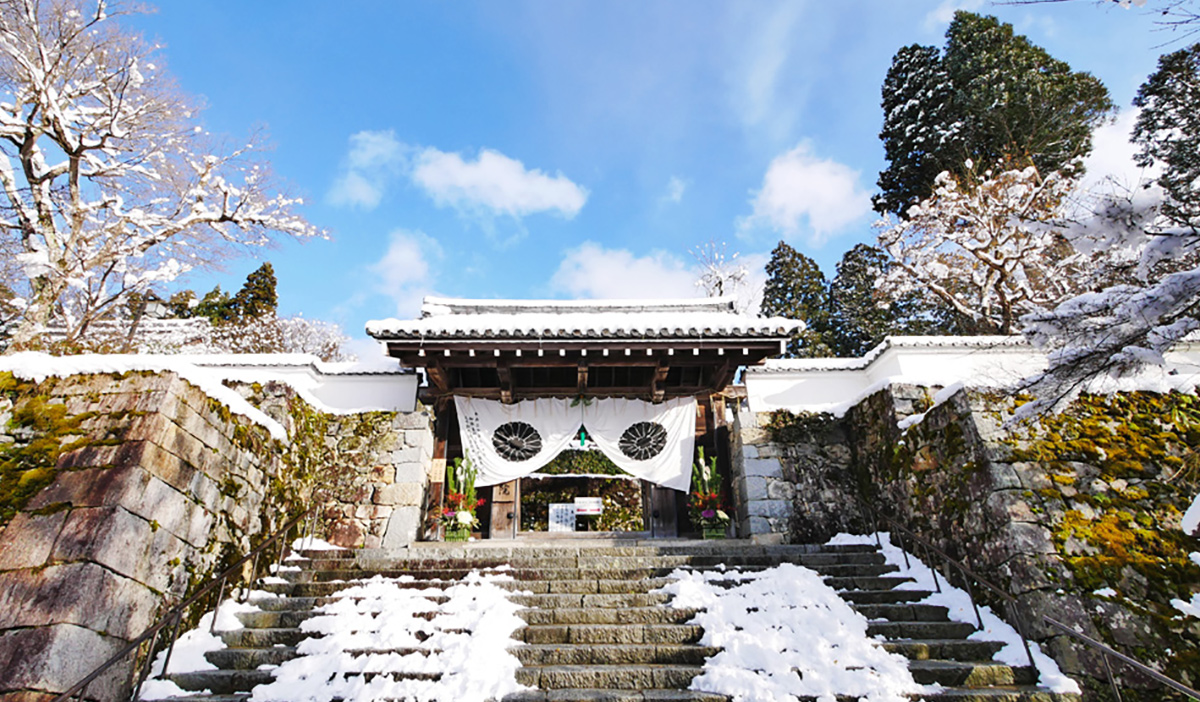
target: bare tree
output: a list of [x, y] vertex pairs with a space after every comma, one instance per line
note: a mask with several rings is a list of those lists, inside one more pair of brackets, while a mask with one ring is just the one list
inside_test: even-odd
[[[1200, 33], [1200, 1], [1196, 0], [1086, 0], [1100, 6], [1111, 6], [1116, 5], [1126, 9], [1141, 8], [1158, 16], [1156, 23], [1165, 29], [1182, 32], [1176, 39], [1187, 38]], [[1077, 2], [1081, 0], [1004, 0], [998, 4], [1019, 5], [1071, 2]]]
[[125, 297], [229, 254], [234, 247], [266, 245], [277, 232], [305, 238], [321, 233], [292, 210], [300, 201], [277, 192], [267, 167], [253, 159], [257, 140], [231, 149], [215, 143], [198, 123], [199, 107], [178, 90], [151, 46], [113, 21], [124, 9], [104, 0], [0, 0], [0, 218], [3, 270], [22, 313], [10, 333], [13, 347], [28, 346], [50, 322], [65, 327], [68, 343], [86, 334], [89, 324], [111, 313]]
[[734, 296], [738, 298], [737, 306], [739, 312], [749, 312], [758, 306], [759, 290], [754, 289], [754, 284], [748, 267], [738, 260], [738, 252], [727, 256], [725, 243], [712, 240], [696, 248], [690, 252], [700, 268], [695, 285], [703, 289], [708, 297]]

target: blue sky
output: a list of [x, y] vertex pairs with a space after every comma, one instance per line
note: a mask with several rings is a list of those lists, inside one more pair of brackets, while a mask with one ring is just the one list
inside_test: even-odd
[[237, 139], [265, 127], [274, 172], [306, 201], [302, 214], [331, 235], [331, 241], [290, 242], [179, 282], [185, 287], [235, 289], [262, 258], [276, 266], [282, 313], [334, 320], [358, 338], [367, 319], [418, 314], [420, 296], [582, 298], [695, 295], [693, 249], [713, 239], [759, 267], [780, 238], [811, 255], [830, 276], [843, 251], [873, 237], [869, 197], [881, 166], [879, 88], [895, 50], [910, 43], [939, 44], [955, 6], [996, 14], [1077, 70], [1092, 71], [1107, 84], [1126, 118], [1098, 143], [1095, 170], [1122, 168], [1131, 98], [1162, 52], [1176, 48], [1146, 14], [1084, 1], [1030, 6], [995, 5], [978, 0], [841, 0], [821, 2], [598, 1], [460, 2], [174, 0], [126, 23], [163, 44], [162, 57], [185, 91], [205, 101], [204, 127]]

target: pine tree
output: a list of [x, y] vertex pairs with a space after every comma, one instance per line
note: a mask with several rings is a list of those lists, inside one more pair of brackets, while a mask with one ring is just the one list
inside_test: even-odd
[[826, 339], [829, 329], [829, 296], [827, 282], [818, 265], [810, 258], [781, 241], [774, 250], [766, 267], [768, 278], [765, 285], [761, 309], [763, 316], [777, 316], [805, 321], [806, 329], [790, 341], [785, 356], [807, 358], [833, 356], [833, 351]]
[[264, 262], [259, 268], [249, 274], [242, 288], [234, 297], [232, 303], [236, 311], [236, 316], [240, 318], [260, 318], [266, 316], [273, 316], [276, 312], [278, 299], [276, 290], [277, 282], [272, 265], [268, 262]]
[[1200, 43], [1160, 57], [1157, 69], [1139, 89], [1132, 104], [1143, 109], [1136, 122], [1132, 140], [1142, 148], [1135, 159], [1140, 166], [1162, 165], [1163, 171], [1157, 182], [1168, 195], [1160, 210], [1170, 224], [1184, 227], [1194, 233], [1200, 233]]
[[877, 211], [904, 215], [909, 205], [932, 194], [937, 174], [947, 170], [957, 177], [967, 175], [967, 160], [986, 168], [1008, 161], [1033, 164], [1041, 173], [1080, 171], [1080, 160], [1091, 151], [1091, 131], [1111, 113], [1113, 106], [1105, 86], [1091, 74], [1075, 71], [993, 17], [958, 11], [948, 30], [945, 49], [940, 54], [935, 47], [907, 46], [896, 54], [883, 87], [884, 127], [882, 133], [888, 165], [878, 178], [881, 192], [874, 200]]
[[192, 308], [188, 316], [208, 318], [214, 325], [234, 320], [236, 316], [231, 298], [218, 285], [201, 299], [199, 303]]

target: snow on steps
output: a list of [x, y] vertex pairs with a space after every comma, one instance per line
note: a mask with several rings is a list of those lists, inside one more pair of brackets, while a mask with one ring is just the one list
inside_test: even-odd
[[[254, 685], [271, 681], [271, 670], [259, 667], [277, 665], [297, 656], [295, 646], [309, 635], [298, 628], [330, 595], [376, 574], [412, 579], [401, 586], [424, 588], [450, 585], [472, 569], [502, 567], [516, 580], [505, 587], [525, 593], [512, 596], [527, 624], [513, 636], [524, 644], [511, 649], [522, 663], [517, 680], [537, 689], [506, 696], [504, 702], [544, 702], [573, 700], [725, 702], [725, 696], [685, 689], [717, 649], [699, 644], [703, 629], [687, 623], [696, 611], [668, 607], [669, 594], [651, 592], [670, 581], [665, 575], [676, 568], [758, 570], [792, 562], [816, 571], [871, 622], [867, 633], [887, 638], [882, 647], [910, 659], [909, 669], [918, 683], [944, 685], [940, 692], [915, 696], [931, 702], [1077, 702], [1077, 695], [1051, 693], [1034, 687], [1037, 673], [1028, 667], [1012, 666], [990, 660], [1001, 644], [967, 639], [973, 627], [948, 620], [945, 608], [919, 603], [929, 592], [894, 588], [910, 580], [889, 574], [895, 571], [869, 546], [755, 546], [739, 543], [666, 543], [651, 546], [505, 547], [423, 545], [406, 551], [310, 552], [300, 571], [281, 573], [285, 581], [262, 587], [281, 596], [256, 601], [263, 611], [239, 615], [246, 628], [222, 634], [228, 648], [206, 654], [218, 670], [173, 675], [171, 680], [186, 690], [210, 690], [212, 694], [189, 695], [178, 702], [243, 702]], [[388, 651], [403, 654], [420, 652], [409, 649]]]

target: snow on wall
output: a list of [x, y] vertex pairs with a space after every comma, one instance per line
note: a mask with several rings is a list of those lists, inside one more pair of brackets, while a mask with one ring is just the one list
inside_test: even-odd
[[[1047, 369], [1046, 356], [1019, 337], [889, 337], [860, 359], [789, 359], [769, 360], [764, 366], [747, 368], [744, 377], [750, 410], [757, 413], [777, 410], [827, 412], [839, 416], [866, 397], [883, 388], [896, 383], [930, 386], [948, 386], [958, 383], [973, 387], [1010, 387]], [[1173, 389], [1190, 390], [1200, 384], [1200, 345], [1188, 344], [1166, 355], [1166, 366], [1149, 368], [1138, 376], [1117, 380], [1105, 378], [1094, 383], [1091, 389], [1098, 392], [1140, 389], [1162, 391]]]

